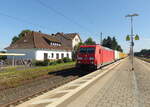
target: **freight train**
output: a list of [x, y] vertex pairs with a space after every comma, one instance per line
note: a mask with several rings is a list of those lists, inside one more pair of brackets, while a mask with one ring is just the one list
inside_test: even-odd
[[77, 53], [77, 60], [76, 67], [79, 68], [86, 68], [97, 69], [103, 66], [104, 65], [108, 64], [121, 59], [125, 58], [127, 55], [127, 54], [114, 50], [104, 47], [100, 45], [81, 45], [78, 52]]

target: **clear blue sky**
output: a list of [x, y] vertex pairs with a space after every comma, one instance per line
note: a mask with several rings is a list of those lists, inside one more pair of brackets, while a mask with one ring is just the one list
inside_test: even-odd
[[[83, 41], [90, 36], [99, 44], [99, 37], [101, 31], [104, 37], [109, 36], [115, 36], [122, 47], [127, 53], [128, 51], [129, 43], [125, 41], [125, 36], [130, 33], [129, 22], [131, 21], [123, 16], [132, 13], [137, 13], [141, 15], [134, 18], [134, 32], [140, 35], [140, 41], [136, 41], [135, 46], [135, 50], [137, 51], [143, 48], [150, 48], [150, 13], [149, 15], [150, 8], [149, 3], [150, 5], [150, 0], [41, 0], [49, 7], [47, 8], [37, 2], [39, 0], [1, 0], [0, 7], [0, 50], [1, 50], [9, 45], [13, 36], [18, 34], [24, 29], [30, 29], [36, 31], [40, 30], [44, 33], [48, 33], [49, 34], [59, 32], [69, 33], [76, 32], [80, 34]], [[16, 18], [20, 18], [17, 21]]]

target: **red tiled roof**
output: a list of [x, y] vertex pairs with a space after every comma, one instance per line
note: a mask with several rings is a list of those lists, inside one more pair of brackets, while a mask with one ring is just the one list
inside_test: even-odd
[[[13, 44], [12, 44], [8, 47], [5, 49], [30, 49], [34, 48], [47, 49], [66, 50], [71, 50], [72, 48], [72, 47], [64, 45], [66, 43], [62, 43], [62, 41], [61, 41], [55, 37], [54, 37], [50, 35], [45, 34], [38, 32], [29, 32], [24, 35], [26, 36], [24, 36], [19, 40], [17, 41]], [[61, 46], [56, 46], [50, 45], [47, 41], [61, 44]]]
[[79, 35], [80, 34], [74, 33], [69, 33], [63, 34], [65, 33], [58, 33], [60, 32], [56, 33], [55, 35], [59, 35], [65, 37], [67, 39], [71, 39], [71, 40], [75, 38], [76, 35], [78, 35], [80, 39], [81, 39]]

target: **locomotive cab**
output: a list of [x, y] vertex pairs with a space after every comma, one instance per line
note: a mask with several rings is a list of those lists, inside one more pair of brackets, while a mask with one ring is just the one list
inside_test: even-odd
[[76, 66], [79, 68], [85, 69], [86, 68], [97, 69], [97, 65], [96, 67], [97, 63], [96, 65], [97, 61], [96, 58], [97, 46], [95, 45], [86, 45], [88, 46], [83, 45], [82, 47], [81, 45], [77, 55], [77, 62]]

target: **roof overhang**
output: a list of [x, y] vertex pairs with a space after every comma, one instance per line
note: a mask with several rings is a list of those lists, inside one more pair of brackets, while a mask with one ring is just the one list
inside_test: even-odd
[[0, 53], [0, 56], [25, 56], [26, 54], [14, 53]]

